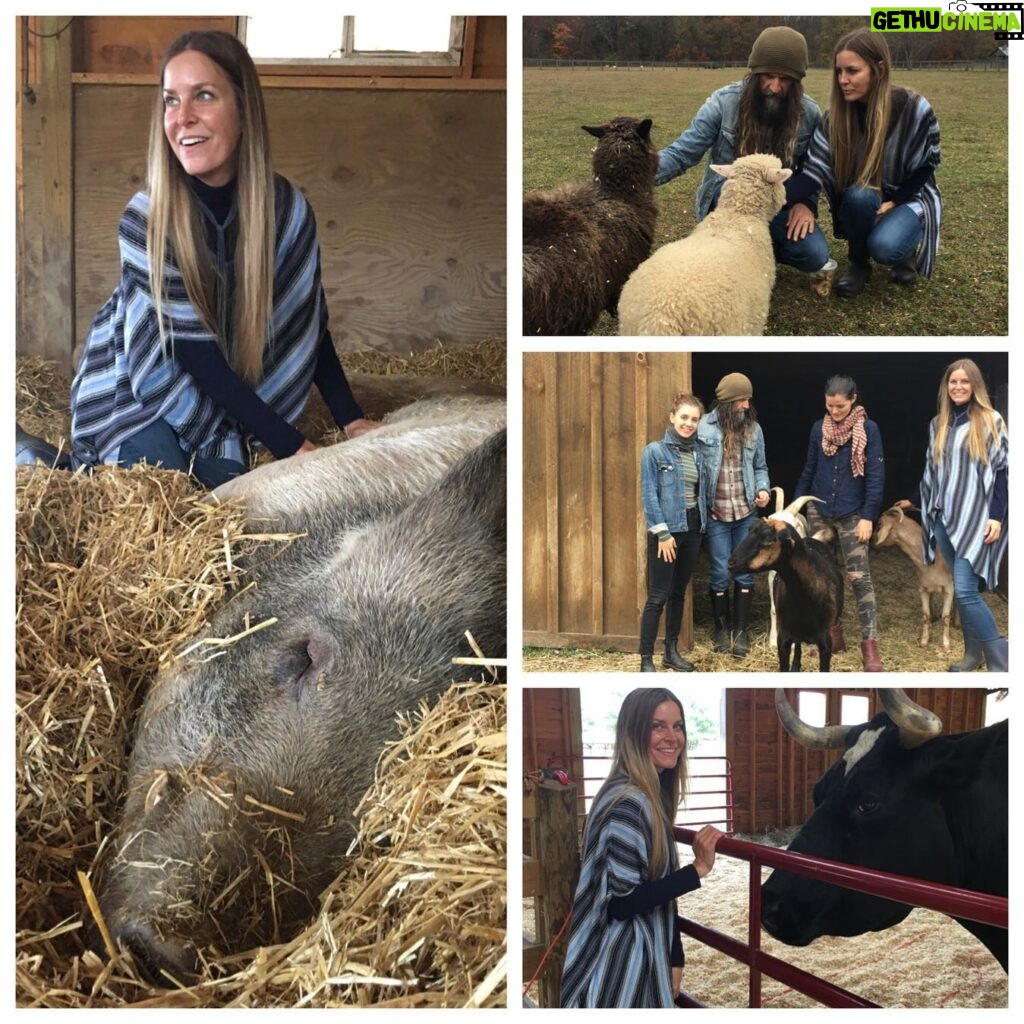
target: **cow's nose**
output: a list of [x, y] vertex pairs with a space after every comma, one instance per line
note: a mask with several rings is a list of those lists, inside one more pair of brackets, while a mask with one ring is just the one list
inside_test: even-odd
[[130, 921], [123, 924], [114, 936], [116, 942], [124, 949], [132, 953], [133, 959], [141, 974], [151, 983], [167, 987], [187, 986], [195, 983], [198, 979], [200, 971], [198, 956], [193, 948], [180, 939], [160, 937], [152, 925], [141, 921]]

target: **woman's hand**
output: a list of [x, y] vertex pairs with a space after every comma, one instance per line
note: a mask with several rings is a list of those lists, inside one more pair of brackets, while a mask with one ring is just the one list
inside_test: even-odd
[[900, 499], [894, 503], [894, 507], [897, 507], [903, 510], [908, 510], [914, 507], [912, 502], [907, 499]]
[[713, 868], [715, 861], [715, 852], [718, 841], [722, 838], [723, 833], [713, 825], [705, 825], [696, 835], [693, 842], [694, 860], [694, 865], [700, 878], [705, 877]]
[[770, 499], [770, 493], [766, 490], [761, 489], [757, 493], [755, 499], [755, 505], [759, 508], [764, 508], [768, 503]]
[[683, 966], [671, 966], [671, 973], [672, 994], [673, 998], [678, 995], [681, 989], [683, 974]]
[[796, 203], [790, 208], [787, 220], [786, 238], [790, 240], [799, 241], [815, 230], [815, 218], [811, 209], [802, 203]]
[[318, 446], [313, 442], [307, 439], [306, 439], [300, 447], [296, 451], [294, 454], [300, 454], [317, 450]]
[[875, 215], [877, 219], [880, 219], [890, 211], [895, 208], [896, 204], [891, 201], [885, 201], [879, 207]]
[[858, 543], [866, 543], [870, 540], [873, 533], [873, 521], [865, 519], [859, 519], [855, 529], [855, 538]]
[[995, 520], [989, 519], [984, 537], [984, 544], [990, 544], [998, 540], [1001, 534], [1001, 522]]
[[380, 423], [371, 421], [364, 418], [359, 418], [345, 425], [344, 432], [348, 439], [353, 439], [380, 427]]
[[658, 558], [669, 563], [674, 562], [677, 549], [674, 537], [670, 536], [665, 540], [659, 541], [658, 550]]

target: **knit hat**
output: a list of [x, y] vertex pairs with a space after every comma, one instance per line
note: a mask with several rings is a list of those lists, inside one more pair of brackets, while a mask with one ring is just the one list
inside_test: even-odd
[[780, 74], [795, 79], [801, 79], [805, 77], [808, 62], [808, 51], [805, 37], [799, 32], [786, 26], [773, 26], [763, 30], [757, 38], [751, 50], [748, 65], [752, 73]]
[[721, 403], [749, 399], [753, 397], [753, 389], [750, 379], [744, 374], [736, 372], [728, 374], [721, 379], [716, 388], [716, 399]]

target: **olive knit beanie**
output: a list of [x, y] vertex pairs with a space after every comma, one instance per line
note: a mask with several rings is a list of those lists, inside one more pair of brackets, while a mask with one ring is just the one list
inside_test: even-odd
[[752, 73], [780, 74], [795, 79], [801, 79], [805, 77], [808, 62], [808, 53], [806, 39], [800, 32], [786, 26], [773, 26], [763, 30], [753, 44], [748, 62], [748, 67]]
[[753, 388], [750, 380], [746, 375], [737, 372], [728, 374], [721, 379], [716, 388], [716, 399], [721, 403], [749, 399], [753, 397]]

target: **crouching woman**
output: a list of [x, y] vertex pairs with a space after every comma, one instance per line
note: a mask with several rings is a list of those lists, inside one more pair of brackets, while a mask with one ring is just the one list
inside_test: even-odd
[[586, 824], [579, 882], [576, 889], [561, 988], [562, 1008], [672, 1007], [681, 982], [684, 959], [676, 921], [676, 897], [698, 888], [715, 863], [715, 849], [722, 833], [713, 826], [705, 826], [694, 839], [694, 862], [680, 869], [672, 826], [687, 786], [686, 729], [682, 704], [668, 689], [644, 688], [632, 691], [623, 702], [616, 725], [615, 753], [610, 775], [594, 799]]

